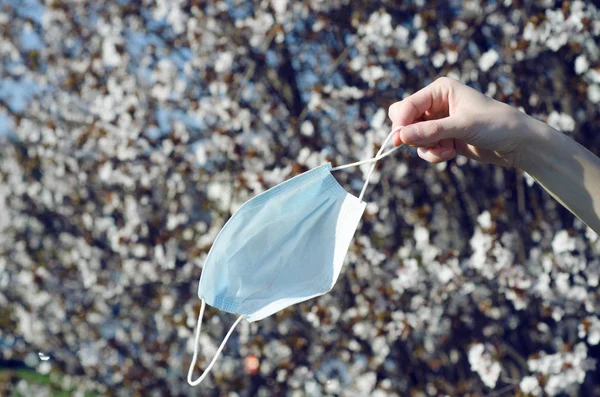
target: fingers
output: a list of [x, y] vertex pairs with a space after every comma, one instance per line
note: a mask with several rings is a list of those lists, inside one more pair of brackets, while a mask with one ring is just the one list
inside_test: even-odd
[[452, 116], [441, 119], [425, 121], [416, 123], [403, 128], [394, 135], [394, 144], [398, 145], [402, 143], [414, 146], [430, 146], [442, 140], [452, 138], [464, 140], [468, 139], [468, 128], [459, 116]]
[[450, 160], [456, 156], [456, 150], [452, 148], [434, 147], [435, 148], [419, 147], [417, 150], [418, 155], [423, 159], [431, 163], [435, 164]]
[[445, 116], [449, 116], [449, 98], [452, 91], [455, 87], [457, 83], [455, 80], [444, 77], [438, 79], [434, 82], [401, 101], [395, 103], [391, 105], [388, 111], [388, 115], [393, 124], [392, 129], [398, 126], [411, 124], [426, 113], [433, 114], [442, 114]]
[[446, 139], [437, 143], [436, 145], [428, 147], [421, 147], [417, 148], [417, 152], [420, 157], [425, 160], [435, 164], [443, 162], [449, 160], [453, 158], [458, 154], [454, 146], [454, 139]]

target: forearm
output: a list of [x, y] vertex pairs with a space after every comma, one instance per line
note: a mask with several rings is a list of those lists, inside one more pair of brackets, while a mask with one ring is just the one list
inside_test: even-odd
[[588, 150], [567, 136], [543, 123], [528, 117], [526, 125], [532, 138], [526, 143], [521, 155], [520, 164], [521, 168], [533, 177], [554, 197], [562, 204], [595, 231], [600, 234], [600, 159]]

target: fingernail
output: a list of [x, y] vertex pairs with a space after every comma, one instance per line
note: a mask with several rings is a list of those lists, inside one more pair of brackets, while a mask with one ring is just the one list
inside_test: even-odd
[[403, 140], [405, 142], [413, 143], [417, 142], [420, 138], [416, 127], [412, 126], [411, 126], [403, 128], [400, 132]]
[[402, 143], [399, 131], [398, 131], [394, 133], [392, 140], [393, 144], [396, 146], [400, 145]]
[[446, 149], [448, 150], [444, 150], [441, 154], [442, 158], [446, 159], [450, 159], [452, 157], [453, 153], [453, 149]]

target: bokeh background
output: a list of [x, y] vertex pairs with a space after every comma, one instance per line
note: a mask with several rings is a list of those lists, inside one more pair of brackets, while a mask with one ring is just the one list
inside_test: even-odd
[[[303, 0], [127, 1], [0, 0], [0, 396], [102, 395], [299, 396], [585, 396], [600, 395], [600, 261], [600, 239], [522, 172], [478, 164], [461, 158], [436, 166], [425, 163], [408, 147], [379, 162], [367, 195], [368, 206], [334, 291], [253, 324], [242, 322], [208, 380], [197, 389], [184, 382], [193, 347], [192, 334], [200, 304], [196, 292], [204, 260], [219, 229], [245, 200], [291, 177], [328, 161], [338, 165], [371, 157], [389, 131], [388, 106], [442, 76], [451, 76], [556, 127], [598, 154], [600, 149], [600, 11], [592, 2], [543, 0], [435, 1]], [[198, 371], [206, 366], [235, 317], [208, 307], [204, 322]], [[357, 194], [369, 166], [336, 174], [343, 186]]]

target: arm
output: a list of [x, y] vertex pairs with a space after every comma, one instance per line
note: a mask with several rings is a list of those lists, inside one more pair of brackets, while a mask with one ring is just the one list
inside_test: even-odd
[[418, 155], [429, 162], [436, 163], [448, 160], [459, 154], [481, 162], [523, 169], [535, 179], [556, 199], [600, 235], [600, 159], [569, 137], [541, 122], [503, 103], [496, 101], [453, 79], [441, 78], [405, 99], [390, 106], [389, 116], [394, 126], [405, 125], [394, 138], [394, 145], [406, 144], [417, 148]]
[[600, 159], [588, 150], [564, 134], [539, 121], [529, 118], [528, 123], [531, 124], [532, 138], [525, 146], [521, 156], [520, 167], [535, 179], [558, 201], [600, 235]]

